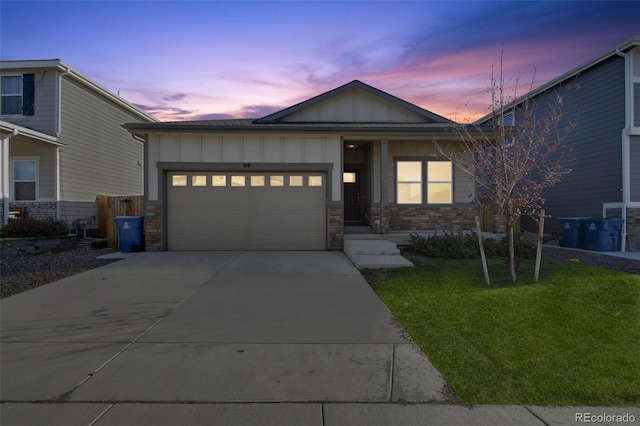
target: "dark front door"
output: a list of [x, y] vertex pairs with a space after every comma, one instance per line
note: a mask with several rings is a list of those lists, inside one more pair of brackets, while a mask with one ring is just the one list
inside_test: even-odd
[[361, 214], [361, 205], [360, 201], [361, 197], [360, 170], [345, 170], [343, 175], [344, 195], [344, 222], [361, 222], [362, 219]]

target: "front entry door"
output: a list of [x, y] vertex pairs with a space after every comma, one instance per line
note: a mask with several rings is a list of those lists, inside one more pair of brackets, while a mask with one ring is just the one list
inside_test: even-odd
[[361, 214], [361, 196], [360, 171], [356, 169], [351, 170], [345, 170], [343, 175], [344, 195], [344, 222], [361, 222], [362, 219]]

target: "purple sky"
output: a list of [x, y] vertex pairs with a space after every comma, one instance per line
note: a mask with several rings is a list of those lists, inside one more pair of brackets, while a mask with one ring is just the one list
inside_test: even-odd
[[160, 119], [170, 121], [264, 116], [356, 79], [458, 122], [479, 117], [488, 112], [489, 100], [486, 90], [490, 82], [492, 64], [499, 67], [501, 46], [504, 42], [505, 77], [512, 80], [520, 73], [522, 86], [528, 86], [535, 68], [535, 84], [542, 84], [640, 33], [640, 1], [567, 1], [509, 2], [360, 1], [348, 2], [318, 1], [260, 2], [184, 1], [1, 1], [0, 6], [0, 60], [57, 58]]

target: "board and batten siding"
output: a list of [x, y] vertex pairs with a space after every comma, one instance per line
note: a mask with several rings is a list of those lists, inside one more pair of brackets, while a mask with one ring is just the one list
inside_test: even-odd
[[278, 136], [184, 134], [151, 134], [148, 143], [148, 165], [149, 169], [147, 199], [153, 201], [158, 200], [159, 177], [156, 171], [158, 162], [215, 163], [267, 163], [280, 164], [329, 163], [333, 164], [332, 177], [332, 200], [339, 201], [341, 192], [342, 144], [339, 136]]
[[132, 138], [130, 133], [122, 128], [121, 124], [138, 120], [138, 118], [119, 107], [107, 101], [73, 80], [62, 78], [62, 95], [61, 139], [65, 144], [61, 154], [61, 196], [65, 202], [67, 215], [80, 217], [89, 210], [79, 207], [81, 202], [93, 204], [92, 211], [95, 210], [95, 199], [98, 194], [111, 195], [134, 195], [143, 193], [143, 143]]
[[406, 123], [411, 122], [415, 123], [424, 122], [424, 118], [419, 116], [370, 94], [358, 89], [353, 89], [285, 117], [280, 121], [287, 122], [400, 122]]
[[[561, 182], [547, 191], [544, 195], [546, 200], [545, 207], [547, 213], [553, 217], [572, 216], [581, 216], [602, 217], [602, 203], [622, 202], [622, 163], [621, 132], [625, 125], [625, 81], [624, 58], [615, 56], [585, 71], [575, 81], [580, 87], [576, 90], [570, 90], [563, 100], [561, 129], [568, 124], [567, 120], [577, 120], [577, 124], [564, 143], [573, 149], [576, 158], [571, 173], [565, 176]], [[548, 225], [548, 232], [560, 232], [560, 223], [556, 220], [549, 220]], [[538, 105], [544, 105], [547, 93], [535, 98]]]
[[21, 70], [2, 70], [2, 76], [15, 75], [34, 74], [35, 80], [35, 104], [34, 115], [2, 115], [1, 118], [12, 123], [25, 127], [50, 135], [55, 136], [57, 121], [57, 97], [58, 71], [54, 69], [44, 70], [23, 69]]

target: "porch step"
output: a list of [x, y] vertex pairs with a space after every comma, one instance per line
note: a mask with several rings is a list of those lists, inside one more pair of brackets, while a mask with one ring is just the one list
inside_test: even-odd
[[354, 265], [359, 269], [382, 269], [402, 267], [414, 267], [412, 263], [400, 255], [400, 251], [394, 242], [383, 240], [344, 240], [344, 252]]
[[371, 226], [367, 225], [346, 225], [344, 228], [344, 233], [347, 234], [372, 234], [373, 232]]
[[353, 255], [399, 255], [400, 251], [395, 243], [387, 240], [344, 240], [344, 252]]

